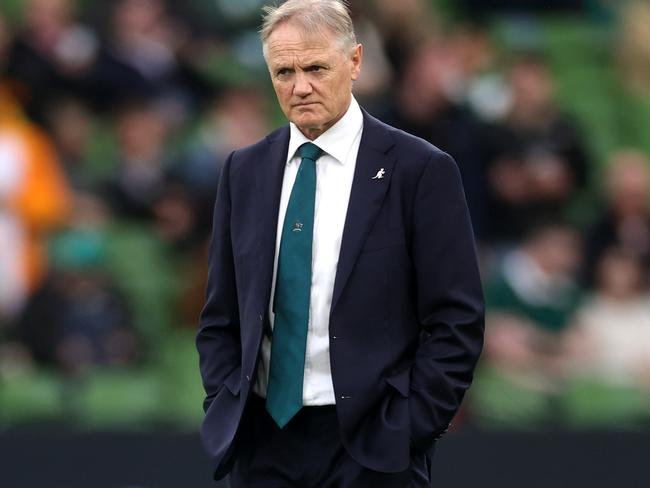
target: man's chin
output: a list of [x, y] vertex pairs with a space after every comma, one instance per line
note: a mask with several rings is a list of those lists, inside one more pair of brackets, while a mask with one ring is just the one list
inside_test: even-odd
[[320, 119], [309, 117], [296, 117], [291, 120], [302, 132], [311, 131], [316, 131], [322, 128], [324, 125]]

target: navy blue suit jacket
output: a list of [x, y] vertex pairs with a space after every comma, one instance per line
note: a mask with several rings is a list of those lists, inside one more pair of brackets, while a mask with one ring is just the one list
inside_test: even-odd
[[[408, 469], [410, 449], [428, 450], [447, 428], [471, 382], [483, 342], [484, 308], [472, 230], [457, 166], [451, 157], [428, 143], [378, 121], [364, 112], [364, 125], [344, 229], [330, 313], [330, 347], [331, 369], [342, 442], [352, 457], [366, 467], [383, 472], [395, 472]], [[237, 451], [237, 430], [255, 377], [262, 336], [269, 328], [268, 314], [273, 268], [279, 203], [289, 140], [289, 129], [285, 125], [254, 145], [233, 152], [224, 164], [215, 208], [206, 297], [197, 339], [203, 383], [208, 395], [204, 403], [206, 414], [201, 430], [203, 442], [214, 464], [216, 479], [227, 475]], [[382, 167], [386, 173], [382, 179], [372, 179]]]

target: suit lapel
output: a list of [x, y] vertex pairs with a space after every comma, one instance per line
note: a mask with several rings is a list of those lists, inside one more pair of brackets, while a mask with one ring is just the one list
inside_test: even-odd
[[[334, 310], [364, 243], [367, 235], [380, 209], [390, 183], [395, 159], [386, 153], [394, 145], [392, 137], [385, 126], [364, 111], [364, 127], [359, 149], [343, 233], [333, 293], [331, 310]], [[372, 179], [383, 168], [384, 172], [383, 177]]]
[[267, 139], [270, 146], [268, 152], [264, 155], [265, 160], [260, 162], [256, 177], [257, 214], [258, 218], [257, 226], [258, 238], [259, 280], [262, 297], [262, 304], [266, 307], [262, 313], [266, 314], [270, 298], [275, 251], [278, 216], [283, 177], [285, 168], [289, 141], [289, 130], [286, 126], [269, 135]]

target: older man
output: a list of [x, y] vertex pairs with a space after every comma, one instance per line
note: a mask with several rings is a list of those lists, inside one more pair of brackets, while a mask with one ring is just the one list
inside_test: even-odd
[[206, 299], [197, 340], [203, 382], [207, 393], [202, 438], [215, 466], [216, 480], [230, 472], [232, 486], [297, 487], [374, 487], [429, 486], [432, 447], [451, 421], [472, 378], [483, 337], [483, 302], [470, 223], [457, 167], [450, 156], [427, 143], [379, 122], [361, 109], [350, 92], [359, 75], [363, 53], [344, 2], [333, 0], [290, 0], [275, 8], [267, 8], [261, 33], [265, 56], [280, 106], [291, 123], [256, 144], [233, 152], [225, 162], [216, 203]]

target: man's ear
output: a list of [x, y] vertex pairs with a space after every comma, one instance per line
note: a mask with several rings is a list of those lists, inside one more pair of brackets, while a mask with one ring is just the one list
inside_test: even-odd
[[357, 45], [352, 53], [351, 58], [352, 66], [351, 78], [354, 82], [359, 78], [361, 69], [363, 54], [363, 44], [357, 44]]

